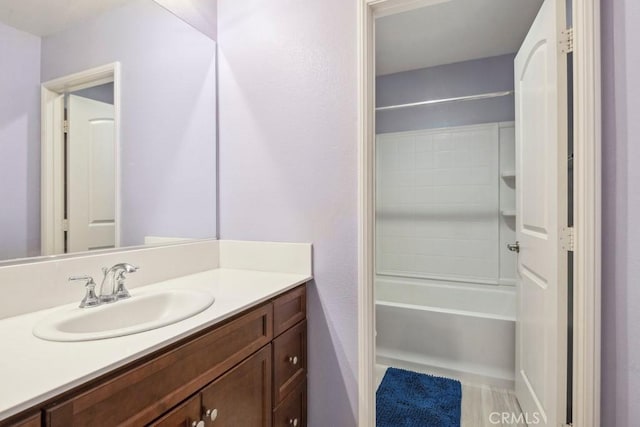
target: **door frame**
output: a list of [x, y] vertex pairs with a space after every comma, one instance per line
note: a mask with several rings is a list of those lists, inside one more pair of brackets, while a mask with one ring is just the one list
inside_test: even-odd
[[[601, 299], [601, 124], [600, 59], [600, 0], [573, 1], [572, 15], [573, 31], [573, 72], [574, 98], [581, 102], [574, 102], [574, 240], [573, 341], [573, 424], [585, 427], [600, 426], [600, 366], [601, 344], [600, 337], [601, 319], [600, 315]], [[431, 4], [439, 3], [443, 0], [358, 0], [357, 20], [358, 30], [358, 419], [358, 425], [364, 427], [375, 425], [375, 291], [374, 286], [375, 184], [375, 66], [374, 31], [375, 17], [409, 10]]]
[[108, 64], [65, 76], [42, 83], [41, 88], [41, 248], [42, 256], [64, 254], [64, 186], [65, 182], [64, 171], [64, 131], [63, 127], [64, 109], [56, 100], [65, 93], [112, 82], [114, 86], [115, 152], [115, 187], [116, 191], [115, 210], [115, 247], [120, 247], [120, 220], [121, 216], [120, 181], [121, 105], [120, 87], [121, 83], [120, 62]]

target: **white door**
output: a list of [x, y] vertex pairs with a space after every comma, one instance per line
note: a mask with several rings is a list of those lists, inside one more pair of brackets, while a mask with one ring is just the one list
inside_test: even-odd
[[69, 123], [69, 129], [67, 137], [67, 214], [68, 222], [67, 252], [74, 252], [115, 247], [115, 142], [114, 109], [113, 105], [70, 94], [67, 106], [67, 119]]
[[518, 308], [516, 334], [516, 393], [523, 411], [530, 425], [559, 426], [565, 422], [566, 374], [567, 252], [560, 249], [560, 231], [567, 220], [567, 148], [566, 84], [567, 80], [566, 57], [559, 45], [561, 31], [565, 28], [565, 0], [545, 0], [515, 59], [516, 141], [516, 181], [517, 203], [516, 238], [519, 242], [518, 267]]

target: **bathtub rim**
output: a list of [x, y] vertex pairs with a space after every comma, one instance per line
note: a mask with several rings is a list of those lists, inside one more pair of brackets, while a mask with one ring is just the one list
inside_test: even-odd
[[394, 302], [382, 300], [376, 300], [375, 302], [376, 306], [380, 306], [413, 310], [418, 311], [426, 311], [463, 316], [468, 317], [487, 318], [485, 319], [500, 320], [514, 322], [516, 321], [516, 316], [510, 316], [463, 310], [451, 309], [434, 306], [429, 306]]

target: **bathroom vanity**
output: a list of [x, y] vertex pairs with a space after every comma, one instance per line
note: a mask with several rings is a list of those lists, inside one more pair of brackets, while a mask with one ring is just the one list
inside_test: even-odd
[[[312, 274], [310, 244], [224, 241], [207, 241], [164, 247], [65, 259], [0, 268], [0, 281], [15, 294], [28, 291], [36, 292], [39, 298], [14, 300], [14, 309], [22, 311], [11, 317], [0, 318], [0, 336], [4, 337], [0, 357], [0, 427], [27, 426], [178, 426], [197, 427], [220, 426], [306, 426], [307, 348], [306, 293]], [[96, 266], [112, 264], [114, 260], [130, 262], [141, 268], [127, 283], [131, 298], [96, 307], [79, 308], [83, 288], [60, 279], [76, 272], [95, 276]], [[143, 312], [151, 307], [163, 316], [190, 301], [178, 298], [165, 305], [164, 298], [207, 294], [215, 299], [199, 312], [172, 323], [133, 332], [126, 327], [145, 317]], [[65, 325], [59, 319], [71, 319], [72, 328], [44, 339], [36, 332], [41, 324]], [[64, 298], [63, 303], [45, 305], [52, 294], [39, 279], [44, 278]], [[185, 271], [171, 277], [172, 262], [182, 258]], [[99, 335], [110, 330], [116, 334]]]
[[1, 426], [140, 426], [144, 425], [157, 426], [304, 426], [306, 406], [306, 285], [301, 285], [247, 309], [229, 319], [215, 324], [115, 370], [52, 398], [22, 415], [0, 422]]

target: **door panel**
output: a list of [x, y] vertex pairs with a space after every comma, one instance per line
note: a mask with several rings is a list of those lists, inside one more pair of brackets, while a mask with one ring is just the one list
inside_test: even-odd
[[116, 180], [114, 106], [86, 98], [70, 95], [68, 101], [68, 114], [69, 128], [68, 139], [67, 174], [68, 220], [69, 224], [67, 248], [69, 252], [85, 251], [95, 249], [111, 248], [115, 246], [115, 203], [116, 197], [115, 184]]
[[225, 427], [270, 427], [272, 419], [271, 412], [272, 403], [271, 399], [272, 363], [270, 344], [234, 368], [202, 391], [202, 403], [204, 412], [211, 411], [215, 414], [214, 419], [209, 416], [205, 416], [206, 426]]
[[516, 237], [520, 244], [518, 259], [518, 303], [516, 363], [516, 392], [523, 411], [532, 424], [558, 426], [563, 422], [564, 413], [566, 358], [566, 253], [560, 250], [559, 231], [566, 222], [566, 142], [567, 128], [566, 105], [566, 58], [559, 48], [559, 35], [565, 21], [565, 0], [545, 0], [515, 59], [517, 207]]

